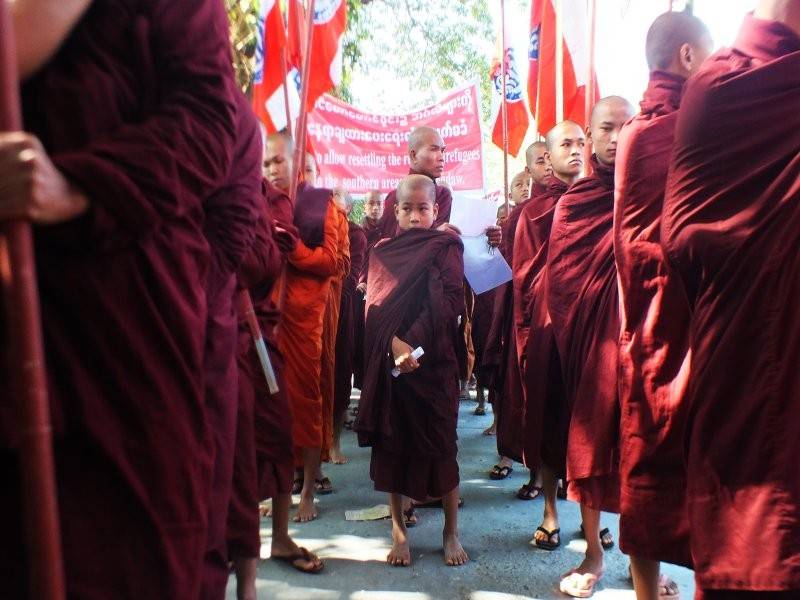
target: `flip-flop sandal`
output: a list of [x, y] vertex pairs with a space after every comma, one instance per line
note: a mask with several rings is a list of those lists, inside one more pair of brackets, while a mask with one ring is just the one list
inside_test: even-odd
[[529, 484], [523, 484], [516, 494], [517, 499], [521, 500], [526, 501], [534, 500], [542, 494], [543, 490], [540, 486], [537, 486]]
[[324, 477], [321, 479], [315, 479], [315, 490], [318, 494], [323, 495], [327, 495], [333, 493], [334, 489], [331, 481], [328, 477]]
[[[561, 545], [560, 532], [560, 528], [549, 531], [543, 527], [539, 526], [536, 531], [539, 531], [543, 533], [547, 536], [547, 540], [537, 540], [534, 536], [532, 543], [538, 548], [548, 551], [553, 551]], [[553, 537], [557, 535], [558, 537], [557, 541], [553, 542]]]
[[[604, 528], [599, 532], [599, 536], [601, 541], [601, 545], [604, 550], [608, 550], [614, 547], [616, 543], [612, 540], [611, 542], [604, 542], [603, 538], [610, 535], [610, 531], [608, 528]], [[585, 538], [585, 532], [582, 524], [581, 523], [580, 530], [581, 535]]]
[[302, 478], [295, 478], [293, 482], [292, 490], [291, 493], [294, 494], [298, 494], [302, 491], [304, 483], [304, 479]]
[[[594, 593], [594, 589], [601, 578], [591, 574], [580, 574], [573, 571], [566, 574], [560, 581], [559, 588], [561, 592], [575, 598], [590, 598]], [[589, 583], [589, 587], [582, 587], [579, 584], [584, 582]]]
[[[416, 508], [443, 508], [442, 500], [440, 497], [439, 499], [433, 500], [427, 502], [419, 503], [414, 502], [413, 506]], [[464, 501], [463, 497], [459, 497], [458, 507], [460, 510], [464, 505]]]
[[404, 521], [406, 528], [411, 528], [415, 526], [418, 522], [418, 518], [415, 513], [415, 507], [412, 503], [409, 508], [403, 511]]
[[484, 408], [479, 407], [474, 410], [473, 414], [476, 416], [485, 416], [487, 413], [485, 408]]
[[506, 466], [494, 465], [489, 475], [490, 479], [495, 480], [503, 480], [507, 478], [513, 471], [513, 467]]
[[[324, 563], [315, 555], [303, 547], [300, 547], [298, 552], [292, 555], [286, 556], [271, 556], [273, 560], [286, 563], [296, 570], [306, 574], [315, 574], [321, 572], [324, 567]], [[298, 564], [300, 560], [314, 565], [309, 568], [304, 568]]]

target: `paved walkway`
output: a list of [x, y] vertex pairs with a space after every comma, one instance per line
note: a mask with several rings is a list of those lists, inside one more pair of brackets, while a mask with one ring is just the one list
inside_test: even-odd
[[[408, 568], [390, 568], [384, 561], [390, 545], [389, 521], [351, 522], [344, 520], [344, 511], [387, 503], [386, 495], [374, 492], [368, 473], [369, 448], [358, 448], [353, 433], [346, 432], [344, 446], [351, 463], [343, 466], [326, 465], [324, 473], [332, 479], [337, 493], [320, 498], [318, 521], [290, 526], [295, 539], [324, 558], [327, 566], [320, 575], [302, 575], [286, 565], [265, 560], [260, 563], [258, 580], [259, 598], [274, 600], [518, 600], [567, 598], [558, 591], [558, 576], [580, 563], [586, 543], [577, 535], [580, 520], [576, 504], [562, 500], [559, 505], [562, 533], [562, 547], [551, 554], [528, 545], [541, 516], [542, 499], [524, 503], [513, 496], [527, 476], [520, 464], [506, 481], [491, 481], [486, 474], [497, 459], [495, 438], [483, 436], [481, 431], [491, 424], [491, 416], [473, 417], [474, 402], [461, 402], [459, 423], [461, 492], [466, 504], [459, 513], [460, 536], [472, 562], [457, 568], [444, 566], [441, 545], [442, 512], [434, 509], [417, 510], [421, 522], [410, 531], [413, 565]], [[606, 573], [593, 598], [634, 600], [635, 596], [627, 580], [628, 562], [616, 547], [606, 553]], [[667, 565], [664, 570], [679, 583], [683, 600], [693, 598], [694, 586], [691, 571]], [[262, 520], [262, 558], [269, 558], [270, 520]], [[613, 515], [604, 515], [601, 523], [617, 535], [618, 519]], [[235, 583], [230, 578], [227, 599], [235, 600]]]

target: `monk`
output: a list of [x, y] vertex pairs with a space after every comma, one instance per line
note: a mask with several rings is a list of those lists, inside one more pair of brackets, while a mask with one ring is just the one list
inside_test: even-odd
[[[331, 451], [334, 447], [336, 370], [335, 365], [339, 320], [343, 282], [350, 269], [349, 228], [345, 205], [340, 194], [333, 190], [332, 195], [336, 208], [337, 246], [337, 270], [331, 278], [323, 324], [321, 378], [321, 387], [323, 403], [323, 446], [321, 460], [329, 463], [332, 459]], [[321, 462], [315, 477], [315, 488], [318, 493], [325, 495], [334, 492], [332, 481], [322, 473]]]
[[529, 469], [540, 471], [545, 502], [542, 523], [534, 533], [533, 544], [543, 550], [553, 551], [561, 544], [556, 503], [559, 476], [564, 474], [565, 464], [567, 419], [560, 361], [547, 308], [544, 275], [553, 216], [557, 201], [580, 176], [583, 167], [584, 133], [579, 125], [571, 121], [563, 121], [549, 131], [546, 137], [547, 155], [554, 174], [547, 179], [547, 191], [526, 203], [519, 216], [514, 240], [513, 257], [513, 290], [514, 298], [513, 323], [524, 387], [523, 424], [523, 452], [525, 463]]
[[[26, 133], [0, 133], [0, 219], [27, 218], [35, 224], [36, 260], [54, 436], [55, 464], [68, 597], [95, 599], [120, 597], [193, 599], [199, 597], [207, 528], [212, 459], [204, 403], [204, 346], [207, 314], [206, 285], [211, 253], [203, 231], [203, 202], [224, 183], [230, 171], [236, 126], [227, 19], [221, 3], [156, 0], [143, 17], [134, 3], [93, 3], [69, 32], [68, 40], [21, 87]], [[1, 516], [4, 539], [0, 553], [0, 576], [5, 597], [25, 599], [30, 566], [25, 564], [16, 427], [6, 421], [0, 427]], [[130, 17], [119, 19], [121, 7]]]
[[800, 313], [797, 301], [800, 290], [800, 111], [800, 3], [796, 0], [759, 0], [753, 13], [746, 16], [733, 46], [716, 52], [687, 82], [678, 118], [663, 210], [661, 240], [683, 286], [689, 305], [690, 353], [686, 397], [689, 407], [684, 439], [691, 549], [697, 584], [705, 598], [795, 598], [800, 596], [800, 442], [796, 427], [800, 419]]
[[204, 202], [205, 219], [204, 230], [211, 247], [211, 263], [207, 283], [208, 318], [205, 347], [205, 403], [209, 428], [214, 446], [214, 465], [208, 522], [208, 531], [201, 598], [212, 600], [223, 597], [229, 574], [226, 539], [226, 520], [231, 491], [237, 423], [237, 384], [236, 351], [237, 327], [234, 300], [237, 270], [255, 238], [260, 203], [262, 146], [258, 122], [243, 94], [236, 89], [237, 109], [236, 142], [231, 170], [224, 185]]
[[[445, 514], [443, 536], [444, 561], [449, 567], [465, 564], [469, 559], [459, 540], [457, 525], [459, 497], [459, 477], [457, 460], [458, 364], [454, 349], [458, 333], [457, 318], [463, 306], [463, 248], [456, 234], [432, 228], [437, 218], [436, 188], [431, 179], [423, 175], [409, 175], [398, 185], [396, 213], [400, 235], [377, 244], [369, 262], [365, 346], [365, 381], [356, 425], [360, 445], [372, 446], [370, 474], [378, 491], [389, 492], [390, 498], [393, 545], [386, 562], [394, 566], [408, 566], [411, 562], [403, 505], [403, 496], [421, 501], [441, 496]], [[413, 354], [416, 348], [423, 348], [424, 356], [415, 358]], [[397, 368], [398, 377], [391, 375], [392, 368]]]
[[547, 156], [547, 147], [545, 142], [541, 141], [537, 141], [529, 145], [525, 152], [526, 162], [525, 170], [528, 174], [531, 180], [531, 188], [530, 193], [531, 197], [537, 196], [545, 192], [547, 178], [552, 175], [552, 169]]
[[[494, 480], [506, 479], [513, 471], [514, 461], [522, 463], [522, 430], [519, 426], [521, 421], [522, 397], [518, 364], [512, 342], [510, 322], [500, 321], [506, 323], [506, 329], [499, 332], [502, 346], [499, 367], [502, 371], [494, 384], [499, 384], [491, 394], [497, 438], [497, 447], [501, 460], [492, 467], [488, 477]], [[514, 236], [510, 233], [511, 221], [515, 223], [524, 206], [529, 200], [531, 180], [527, 171], [523, 171], [511, 178], [509, 194], [511, 203], [515, 205], [508, 223], [502, 251], [509, 265], [513, 259], [512, 247]], [[498, 308], [498, 318], [510, 308], [511, 294], [499, 292], [496, 301], [503, 302], [504, 306]]]
[[365, 306], [364, 295], [366, 291], [366, 268], [371, 250], [383, 236], [380, 224], [384, 206], [380, 191], [372, 190], [366, 196], [364, 200], [364, 216], [361, 226], [366, 238], [367, 244], [364, 255], [361, 272], [359, 273], [355, 309], [355, 351], [353, 368], [354, 374], [354, 387], [361, 389], [363, 378], [363, 328], [365, 312]]
[[259, 223], [256, 238], [240, 268], [238, 275], [238, 288], [249, 293], [279, 386], [277, 394], [270, 393], [246, 318], [247, 306], [237, 295], [238, 331], [237, 361], [239, 376], [239, 396], [233, 488], [227, 519], [227, 559], [232, 562], [237, 584], [237, 599], [242, 600], [255, 600], [257, 564], [260, 554], [260, 533], [259, 501], [271, 498], [272, 533], [270, 558], [288, 563], [300, 572], [315, 573], [323, 569], [323, 563], [314, 555], [294, 542], [288, 532], [294, 457], [291, 433], [292, 423], [291, 410], [283, 376], [283, 362], [276, 343], [276, 330], [280, 316], [270, 294], [280, 275], [288, 254], [294, 250], [297, 242], [297, 231], [292, 222], [292, 207], [287, 195], [265, 181], [261, 191]]
[[619, 324], [617, 283], [612, 240], [614, 185], [614, 168], [618, 135], [623, 126], [634, 114], [633, 106], [620, 96], [610, 96], [600, 100], [593, 108], [586, 138], [592, 147], [591, 174], [575, 183], [558, 201], [553, 215], [545, 273], [546, 302], [561, 364], [567, 409], [570, 415], [567, 452], [568, 497], [580, 504], [583, 532], [587, 541], [586, 556], [582, 564], [562, 578], [560, 590], [574, 597], [588, 597], [603, 574], [603, 552], [613, 544], [608, 529], [600, 531], [600, 511], [619, 512], [618, 436], [619, 410], [617, 383]]
[[[316, 478], [324, 445], [321, 373], [323, 324], [332, 279], [340, 269], [339, 250], [339, 212], [329, 191], [301, 185], [293, 212], [293, 222], [299, 233], [298, 246], [288, 255], [285, 277], [273, 294], [273, 299], [279, 307], [283, 298], [283, 315], [277, 338], [279, 349], [285, 360], [284, 377], [293, 417], [292, 433], [296, 459], [301, 459], [302, 472], [296, 476], [301, 496], [295, 520], [301, 522], [315, 519], [318, 515], [314, 502]], [[264, 169], [269, 182], [284, 193], [288, 192], [292, 171], [292, 144], [289, 138], [279, 133], [268, 136], [265, 144]]]
[[[347, 464], [347, 457], [341, 452], [341, 433], [350, 403], [356, 350], [356, 322], [359, 317], [356, 311], [359, 309], [359, 297], [363, 299], [363, 295], [356, 289], [363, 266], [367, 247], [367, 238], [360, 226], [348, 220], [349, 231], [350, 269], [342, 284], [342, 288], [338, 330], [336, 342], [335, 379], [333, 424], [333, 446], [331, 450], [331, 461], [335, 464]], [[349, 218], [353, 207], [353, 197], [345, 190], [339, 188], [334, 191], [346, 214]]]
[[688, 325], [690, 310], [685, 294], [660, 244], [661, 214], [677, 116], [686, 79], [695, 72], [711, 52], [711, 38], [704, 24], [695, 17], [681, 12], [667, 12], [656, 19], [647, 34], [646, 51], [651, 76], [641, 104], [641, 112], [622, 129], [617, 144], [614, 222], [614, 251], [618, 275], [621, 313], [619, 392], [621, 409], [620, 448], [624, 448], [620, 462], [620, 548], [630, 556], [633, 581], [638, 597], [647, 600], [670, 596], [667, 579], [659, 576], [659, 560], [691, 567], [686, 499], [686, 476], [683, 455], [683, 440], [688, 406], [683, 395], [688, 377], [689, 342]]

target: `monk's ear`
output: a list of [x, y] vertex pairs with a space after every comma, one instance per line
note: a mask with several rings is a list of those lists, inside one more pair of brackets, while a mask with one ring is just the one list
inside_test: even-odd
[[585, 143], [588, 144], [592, 143], [592, 139], [591, 130], [590, 126], [587, 126], [585, 130]]
[[694, 49], [691, 44], [685, 43], [679, 48], [678, 59], [681, 67], [687, 74], [692, 72], [694, 70], [695, 54]]
[[439, 206], [437, 202], [434, 202], [433, 207], [433, 217], [434, 221], [436, 221], [438, 217], [439, 210]]

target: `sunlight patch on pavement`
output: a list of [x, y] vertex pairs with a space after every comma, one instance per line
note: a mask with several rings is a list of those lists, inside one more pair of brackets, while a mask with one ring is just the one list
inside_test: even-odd
[[566, 549], [577, 554], [585, 555], [587, 548], [587, 544], [585, 539], [573, 539], [566, 545]]
[[539, 600], [533, 597], [497, 592], [479, 591], [471, 592], [470, 600]]
[[[391, 547], [389, 538], [369, 538], [351, 535], [337, 535], [326, 538], [307, 538], [295, 537], [295, 534], [291, 534], [297, 544], [306, 548], [315, 553], [322, 559], [334, 559], [363, 562], [374, 561], [384, 563]], [[266, 559], [270, 557], [270, 546], [268, 542], [261, 545], [261, 558]]]
[[598, 589], [591, 598], [602, 600], [604, 599], [609, 600], [635, 600], [636, 596], [634, 590], [614, 588], [606, 588], [602, 589]]
[[410, 592], [384, 591], [358, 591], [360, 592], [355, 592], [350, 595], [350, 600], [432, 600], [430, 596], [424, 593]]
[[[342, 598], [342, 593], [338, 591], [317, 588], [293, 586], [283, 582], [259, 578], [256, 582], [256, 586], [259, 593], [259, 597], [269, 598], [271, 600], [338, 600]], [[264, 590], [265, 594], [261, 593]]]

